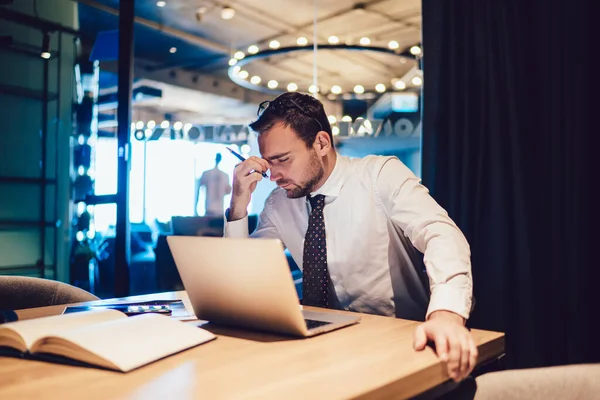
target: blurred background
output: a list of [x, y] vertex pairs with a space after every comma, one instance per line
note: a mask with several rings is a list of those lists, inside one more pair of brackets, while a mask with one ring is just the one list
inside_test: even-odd
[[[165, 240], [168, 235], [222, 236], [223, 216], [206, 215], [206, 186], [199, 185], [202, 173], [215, 167], [215, 156], [220, 153], [223, 159], [217, 166], [229, 179], [238, 160], [224, 148], [228, 146], [245, 156], [258, 155], [256, 137], [246, 126], [255, 119], [258, 104], [288, 90], [311, 93], [324, 103], [340, 154], [359, 157], [369, 154], [396, 155], [420, 177], [421, 169], [421, 90], [423, 83], [421, 37], [421, 3], [417, 0], [326, 1], [258, 0], [209, 1], [180, 0], [120, 2], [116, 0], [4, 0], [0, 2], [0, 51], [3, 63], [0, 78], [0, 108], [6, 112], [0, 143], [0, 258], [0, 273], [43, 277], [71, 283], [104, 298], [179, 289], [183, 288]], [[257, 216], [275, 183], [261, 182], [248, 209], [250, 229], [255, 227]], [[288, 256], [299, 291], [300, 272]], [[222, 194], [223, 209], [229, 205], [229, 194]], [[118, 93], [120, 78], [129, 90]]]

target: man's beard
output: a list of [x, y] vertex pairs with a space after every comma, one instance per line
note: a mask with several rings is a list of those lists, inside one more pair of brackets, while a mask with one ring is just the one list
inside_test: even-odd
[[[311, 156], [310, 163], [309, 161], [308, 171], [307, 175], [309, 176], [308, 180], [304, 183], [292, 188], [286, 190], [286, 194], [288, 198], [292, 199], [305, 197], [309, 195], [313, 190], [317, 183], [322, 179], [324, 175], [324, 169], [319, 160], [317, 155], [315, 151]], [[287, 182], [284, 180], [278, 182], [279, 185], [284, 184]]]

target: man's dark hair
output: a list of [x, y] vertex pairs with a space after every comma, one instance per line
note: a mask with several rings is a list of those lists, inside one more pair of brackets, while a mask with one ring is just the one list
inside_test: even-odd
[[274, 126], [279, 123], [291, 128], [306, 145], [309, 149], [312, 146], [319, 131], [324, 131], [328, 133], [333, 147], [333, 137], [331, 127], [323, 106], [321, 102], [310, 95], [297, 92], [287, 92], [270, 101], [261, 103], [259, 110], [259, 118], [250, 124], [250, 128], [259, 134], [269, 130]]

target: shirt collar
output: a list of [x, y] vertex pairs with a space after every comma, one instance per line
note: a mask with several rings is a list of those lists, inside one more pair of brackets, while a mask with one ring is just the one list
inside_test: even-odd
[[320, 194], [324, 195], [327, 197], [338, 197], [341, 189], [343, 185], [348, 162], [347, 157], [342, 156], [338, 153], [336, 156], [336, 161], [335, 165], [331, 174], [327, 179], [325, 183], [317, 190], [311, 193], [310, 195], [313, 196]]

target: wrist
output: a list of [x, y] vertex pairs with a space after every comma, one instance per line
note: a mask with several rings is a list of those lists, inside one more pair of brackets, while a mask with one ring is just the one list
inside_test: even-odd
[[226, 217], [229, 222], [239, 220], [245, 218], [247, 215], [247, 211], [245, 207], [241, 209], [233, 204], [230, 204], [230, 207], [227, 213]]
[[463, 317], [453, 312], [445, 310], [438, 310], [433, 312], [429, 315], [428, 320], [439, 319], [443, 319], [443, 320], [455, 322], [459, 324], [464, 326], [466, 321]]

